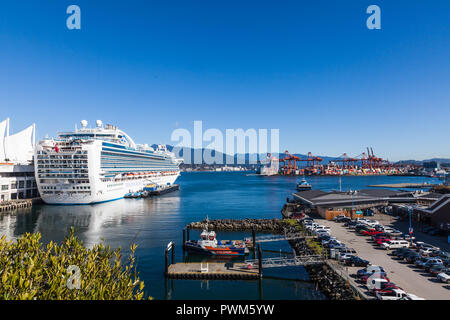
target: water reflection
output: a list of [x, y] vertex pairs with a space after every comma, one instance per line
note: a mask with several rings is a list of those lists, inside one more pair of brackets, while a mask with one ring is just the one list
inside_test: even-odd
[[12, 214], [5, 214], [0, 216], [0, 235], [6, 235], [7, 239], [13, 240], [26, 232], [41, 232], [43, 243], [54, 241], [60, 242], [74, 227], [77, 236], [89, 247], [104, 240], [115, 238], [117, 246], [122, 246], [121, 240], [130, 240], [130, 235], [135, 235], [147, 226], [152, 226], [156, 217], [166, 214], [176, 214], [179, 210], [180, 201], [179, 196], [173, 196], [150, 199], [123, 199], [112, 202], [90, 205], [73, 205], [69, 206], [47, 205], [40, 205], [24, 210], [19, 210]]

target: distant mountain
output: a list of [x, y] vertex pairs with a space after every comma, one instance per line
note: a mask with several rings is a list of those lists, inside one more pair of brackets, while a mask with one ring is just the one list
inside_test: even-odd
[[[214, 150], [204, 148], [200, 149], [186, 148], [178, 148], [167, 144], [167, 149], [172, 152], [175, 152], [176, 155], [184, 159], [188, 159], [190, 154], [191, 163], [193, 162], [196, 151], [203, 156], [207, 150], [207, 154], [214, 158], [222, 159], [222, 163], [231, 164], [237, 164], [237, 160], [240, 159], [239, 163], [250, 164], [251, 159], [253, 164], [256, 161], [265, 161], [267, 154], [248, 154], [250, 153], [242, 154], [237, 154], [233, 156], [228, 155]], [[326, 164], [331, 161], [340, 159], [336, 157], [322, 156], [317, 156], [324, 160], [320, 163]], [[308, 156], [304, 154], [292, 154], [302, 159], [306, 159]], [[279, 153], [278, 158], [284, 157], [284, 153]], [[153, 149], [157, 147], [157, 145], [152, 145]], [[203, 159], [203, 164], [205, 164], [205, 159]]]
[[418, 160], [404, 160], [398, 161], [394, 164], [406, 164], [423, 165], [424, 163], [431, 162], [436, 162], [442, 164], [450, 164], [450, 159], [448, 158], [430, 158], [432, 159]]
[[[239, 154], [232, 156], [227, 155], [217, 151], [204, 148], [200, 151], [203, 156], [205, 150], [209, 152], [206, 152], [212, 156], [210, 157], [216, 157], [217, 153], [217, 158], [222, 159], [222, 162], [228, 164], [237, 163], [237, 159], [245, 159], [245, 164], [249, 164], [250, 160], [256, 159], [260, 161], [266, 161], [266, 154], [259, 155], [257, 154]], [[434, 161], [442, 164], [446, 163], [450, 163], [450, 158], [430, 158], [432, 159], [420, 160], [401, 160], [394, 163], [397, 164], [408, 164], [423, 165], [424, 162], [430, 162]], [[176, 153], [176, 155], [181, 157], [185, 159], [189, 158], [184, 153], [190, 154], [191, 161], [195, 160], [193, 155], [201, 149], [185, 148], [182, 150], [174, 150], [175, 146], [167, 145], [168, 150]], [[338, 157], [324, 156], [319, 155], [317, 156], [323, 159], [322, 164], [327, 164], [331, 161], [342, 159]], [[300, 154], [296, 153], [292, 154], [302, 159], [306, 159], [308, 156], [305, 154]], [[278, 158], [284, 157], [284, 153], [279, 153]], [[153, 149], [157, 147], [157, 145], [152, 145]], [[205, 164], [205, 161], [202, 162]]]

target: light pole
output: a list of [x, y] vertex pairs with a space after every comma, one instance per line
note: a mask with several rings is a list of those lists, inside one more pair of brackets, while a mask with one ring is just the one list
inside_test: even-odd
[[409, 217], [409, 229], [410, 241], [411, 246], [412, 244], [412, 237], [413, 233], [412, 222], [412, 215], [413, 209], [415, 206], [413, 203], [412, 205], [408, 207]]

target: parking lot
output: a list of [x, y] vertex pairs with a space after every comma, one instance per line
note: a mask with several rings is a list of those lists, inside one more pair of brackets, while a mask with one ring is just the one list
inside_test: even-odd
[[[331, 228], [331, 235], [335, 237], [351, 248], [355, 249], [360, 257], [369, 261], [374, 265], [378, 265], [383, 267], [391, 281], [395, 283], [409, 293], [414, 294], [425, 299], [446, 300], [450, 299], [450, 285], [440, 282], [434, 277], [427, 274], [421, 269], [417, 268], [413, 265], [398, 260], [390, 255], [389, 251], [380, 248], [373, 245], [370, 241], [370, 237], [360, 236], [350, 229], [347, 229], [343, 224], [332, 221], [328, 221], [323, 219], [315, 219], [318, 223]], [[355, 274], [357, 270], [362, 268], [354, 267], [348, 267], [348, 271], [349, 275]], [[379, 219], [374, 217], [382, 223], [387, 223]], [[421, 240], [419, 236], [417, 240]]]

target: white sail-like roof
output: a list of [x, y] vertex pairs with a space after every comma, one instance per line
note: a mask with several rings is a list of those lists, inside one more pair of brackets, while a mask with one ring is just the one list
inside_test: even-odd
[[0, 162], [4, 161], [6, 157], [5, 156], [5, 138], [8, 134], [9, 120], [8, 118], [0, 122]]
[[7, 160], [18, 163], [26, 163], [32, 161], [34, 150], [35, 128], [34, 124], [19, 132], [13, 135], [9, 135], [9, 118], [8, 118], [0, 123], [0, 162]]

